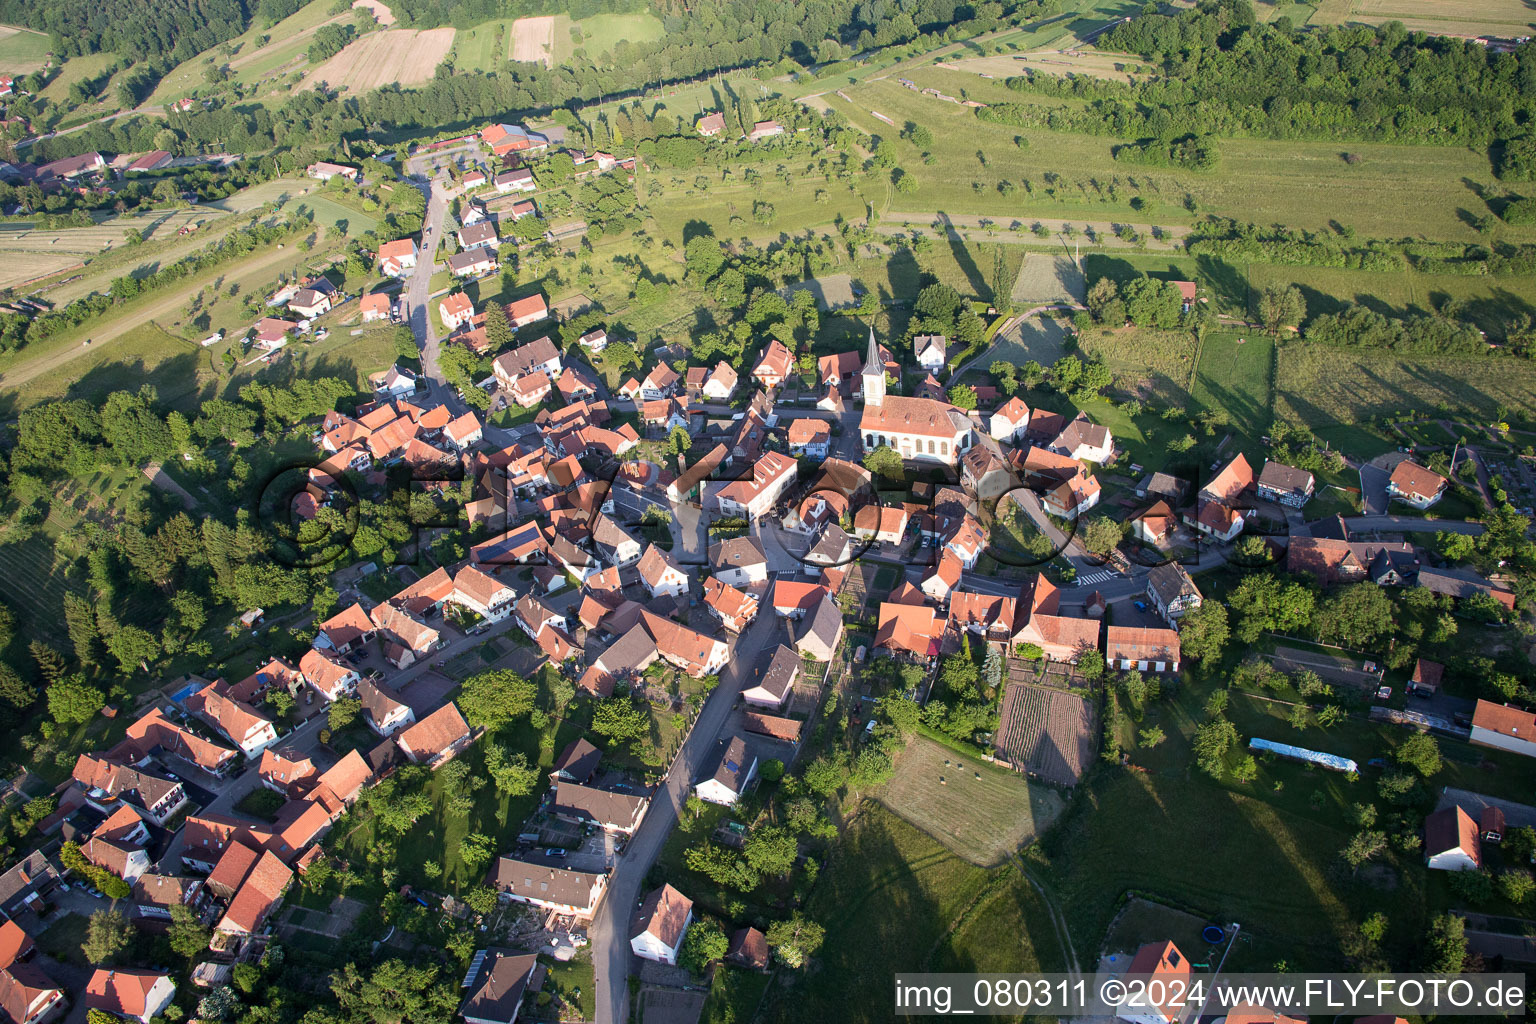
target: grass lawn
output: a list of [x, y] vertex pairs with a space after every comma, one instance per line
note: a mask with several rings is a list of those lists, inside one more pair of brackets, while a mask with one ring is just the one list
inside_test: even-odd
[[739, 1024], [750, 1021], [770, 982], [770, 975], [734, 967], [723, 966], [716, 969], [711, 988], [700, 1017], [701, 1024]]
[[1267, 432], [1272, 418], [1272, 401], [1271, 388], [1274, 371], [1274, 344], [1269, 338], [1256, 334], [1210, 333], [1200, 346], [1200, 360], [1193, 390], [1194, 401], [1200, 408], [1225, 411], [1233, 428], [1248, 440], [1256, 439]]
[[973, 866], [874, 802], [864, 802], [823, 868], [807, 911], [827, 929], [815, 971], [790, 977], [781, 974], [768, 993], [758, 1020], [771, 1023], [838, 1020], [853, 1024], [889, 1020], [889, 988], [892, 971], [1024, 971], [1061, 969], [1061, 952], [1044, 909], [1015, 866], [987, 870]]
[[[660, 40], [664, 34], [664, 27], [659, 18], [648, 12], [627, 14], [618, 13], [600, 14], [573, 23], [567, 14], [557, 15], [553, 29], [552, 51], [555, 63], [567, 63], [578, 51], [594, 59], [610, 52], [619, 41], [627, 41], [633, 44]], [[580, 40], [572, 32], [573, 26], [579, 30]]]
[[879, 798], [884, 805], [967, 860], [983, 866], [994, 866], [1049, 827], [1066, 803], [1056, 790], [1029, 782], [1023, 775], [992, 765], [919, 735], [911, 738], [897, 761], [896, 772]]
[[[547, 970], [543, 991], [559, 996], [563, 1002], [578, 1009], [580, 1014], [574, 1019], [595, 1020], [596, 993], [593, 967], [590, 950], [583, 950], [571, 961], [561, 962], [546, 957], [543, 961]], [[551, 1013], [544, 1015], [552, 1008], [539, 1006], [536, 998], [529, 1010], [534, 1019], [558, 1019]]]
[[[707, 224], [719, 239], [749, 238], [766, 243], [777, 239], [783, 233], [795, 234], [811, 228], [830, 229], [837, 218], [858, 219], [866, 213], [864, 198], [854, 187], [837, 182], [826, 183], [820, 174], [805, 176], [803, 158], [786, 156], [781, 163], [799, 169], [790, 188], [770, 187], [759, 193], [739, 177], [740, 169], [729, 183], [719, 182], [717, 172], [681, 171], [673, 173], [689, 183], [679, 187], [670, 185], [661, 196], [650, 199], [645, 206], [655, 221], [653, 232], [681, 247], [685, 225], [696, 222]], [[766, 225], [754, 218], [755, 203], [762, 201], [772, 205], [773, 218]], [[775, 171], [773, 162], [756, 165], [770, 182]], [[691, 185], [697, 177], [708, 177], [711, 183], [703, 191]]]
[[480, 23], [472, 28], [456, 30], [454, 38], [455, 67], [462, 70], [496, 71], [508, 60], [512, 19], [498, 19]]
[[55, 959], [81, 966], [87, 964], [80, 948], [86, 937], [88, 926], [88, 917], [71, 912], [52, 924], [36, 937], [39, 951]]
[[3, 26], [7, 33], [0, 41], [0, 70], [17, 77], [39, 69], [52, 48], [51, 40], [46, 34], [13, 26]]

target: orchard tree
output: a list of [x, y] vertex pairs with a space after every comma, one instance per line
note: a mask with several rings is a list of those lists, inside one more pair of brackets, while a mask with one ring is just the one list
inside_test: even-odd
[[1298, 326], [1305, 314], [1305, 302], [1299, 289], [1293, 285], [1270, 284], [1264, 288], [1258, 300], [1258, 311], [1260, 320], [1271, 334], [1277, 335], [1285, 328]]
[[470, 725], [494, 730], [528, 713], [533, 709], [537, 691], [536, 685], [509, 669], [498, 669], [478, 674], [466, 680], [456, 702]]
[[788, 919], [772, 923], [766, 931], [766, 940], [775, 957], [784, 965], [793, 969], [801, 968], [820, 949], [825, 937], [825, 928], [797, 912]]

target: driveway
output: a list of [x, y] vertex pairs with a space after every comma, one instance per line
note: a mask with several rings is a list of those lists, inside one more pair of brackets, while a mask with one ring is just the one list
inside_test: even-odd
[[1387, 488], [1391, 473], [1398, 463], [1407, 457], [1401, 453], [1391, 452], [1380, 456], [1360, 466], [1360, 472], [1362, 499], [1362, 510], [1366, 516], [1386, 516], [1390, 500], [1387, 492]]

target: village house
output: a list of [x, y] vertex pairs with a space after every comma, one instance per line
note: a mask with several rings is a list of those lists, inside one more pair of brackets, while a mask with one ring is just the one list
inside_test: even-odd
[[1177, 530], [1177, 517], [1166, 502], [1159, 500], [1149, 507], [1139, 512], [1130, 519], [1131, 535], [1146, 544], [1160, 548], [1167, 544], [1171, 536]]
[[795, 683], [800, 678], [801, 664], [799, 655], [792, 649], [781, 644], [777, 648], [756, 682], [742, 691], [741, 698], [747, 705], [776, 711], [782, 710], [789, 699]]
[[893, 506], [870, 504], [859, 508], [853, 517], [854, 535], [860, 539], [882, 544], [899, 545], [905, 537], [911, 522], [911, 512], [904, 506]]
[[459, 1008], [459, 1014], [467, 1024], [515, 1024], [527, 995], [540, 992], [546, 972], [535, 953], [523, 953], [501, 948], [478, 949], [462, 986], [468, 993]]
[[811, 614], [805, 621], [796, 640], [795, 647], [802, 657], [824, 662], [831, 661], [842, 638], [844, 627], [842, 613], [831, 593], [824, 593]]
[[584, 826], [593, 826], [614, 834], [632, 835], [639, 826], [649, 806], [650, 796], [648, 791], [629, 792], [592, 786], [560, 780], [555, 783], [548, 808], [557, 818]]
[[135, 1020], [145, 1024], [161, 1013], [174, 997], [176, 987], [169, 975], [160, 972], [125, 968], [97, 968], [86, 986], [86, 1009], [102, 1011], [121, 1018]]
[[189, 801], [181, 782], [164, 777], [146, 767], [139, 767], [101, 755], [83, 754], [76, 761], [72, 776], [83, 792], [85, 802], [103, 814], [110, 814], [118, 806], [125, 803], [134, 807], [148, 820], [162, 827]]
[[1461, 806], [1449, 806], [1436, 811], [1427, 816], [1424, 823], [1424, 848], [1427, 867], [1433, 870], [1466, 871], [1480, 870], [1482, 866], [1480, 831], [1477, 823]]
[[505, 856], [499, 859], [490, 876], [490, 884], [509, 900], [589, 921], [607, 887], [607, 874], [565, 870], [540, 863], [532, 863]]
[[728, 584], [738, 587], [749, 587], [766, 581], [768, 572], [768, 560], [761, 541], [750, 535], [721, 540], [710, 547], [709, 556], [712, 576]]
[[821, 460], [827, 457], [831, 438], [829, 426], [826, 421], [814, 418], [798, 418], [791, 421], [787, 433], [787, 439], [791, 455]]
[[1013, 646], [1028, 645], [1039, 647], [1043, 658], [1074, 663], [1084, 651], [1097, 649], [1101, 624], [1097, 619], [1061, 615], [1060, 610], [1060, 591], [1043, 575], [1037, 575], [1025, 594], [1021, 594], [1021, 601], [1016, 619]]
[[758, 599], [713, 576], [703, 583], [704, 602], [707, 610], [729, 632], [740, 633], [756, 616], [759, 604]]
[[414, 239], [404, 238], [382, 243], [378, 250], [378, 265], [380, 272], [389, 277], [403, 277], [406, 270], [413, 269], [417, 263], [417, 252]]
[[1190, 610], [1200, 607], [1203, 597], [1182, 563], [1174, 561], [1156, 566], [1150, 570], [1147, 578], [1146, 591], [1152, 605], [1170, 626], [1176, 626], [1177, 621]]
[[917, 365], [933, 374], [939, 373], [946, 365], [947, 338], [943, 335], [920, 335], [913, 338], [914, 352]]
[[498, 173], [494, 178], [493, 183], [496, 191], [503, 194], [514, 192], [533, 192], [537, 187], [531, 170], [524, 168], [515, 168]]
[[1041, 500], [1041, 505], [1048, 514], [1065, 519], [1074, 520], [1097, 505], [1101, 496], [1101, 488], [1095, 477], [1080, 473], [1048, 490]]
[[718, 402], [728, 401], [734, 393], [738, 384], [738, 373], [728, 364], [721, 360], [709, 374], [702, 386], [701, 393], [705, 398]]
[[748, 141], [756, 142], [782, 134], [785, 130], [783, 126], [773, 120], [757, 121], [747, 135]]
[[440, 318], [447, 330], [454, 331], [470, 323], [475, 316], [472, 302], [467, 295], [461, 292], [453, 292], [443, 297], [439, 305]]
[[702, 115], [696, 122], [696, 130], [702, 137], [713, 137], [719, 135], [724, 131], [725, 125], [723, 113], [717, 111]]
[[737, 733], [719, 742], [720, 751], [712, 774], [695, 784], [693, 792], [699, 798], [708, 802], [728, 806], [734, 805], [755, 779], [758, 767], [757, 758], [749, 753], [745, 739]]
[[1312, 473], [1301, 469], [1266, 460], [1256, 483], [1256, 492], [1259, 498], [1277, 502], [1290, 507], [1303, 508], [1314, 493], [1315, 481]]
[[383, 293], [373, 293], [363, 297], [360, 302], [360, 307], [362, 322], [367, 323], [389, 319], [391, 314], [391, 304], [390, 295]]
[[630, 943], [633, 954], [639, 957], [672, 965], [676, 964], [688, 929], [693, 921], [693, 903], [668, 883], [646, 895], [630, 927]]
[[227, 695], [228, 685], [215, 681], [191, 696], [185, 703], [187, 710], [210, 724], [249, 757], [254, 757], [277, 739], [275, 724], [250, 706]]
[[1107, 666], [1124, 670], [1167, 672], [1178, 673], [1180, 660], [1179, 636], [1175, 630], [1155, 627], [1122, 627], [1110, 625], [1106, 629], [1105, 662]]
[[486, 247], [469, 249], [452, 255], [447, 260], [449, 271], [457, 277], [477, 277], [491, 272], [497, 267], [497, 260], [493, 249]]
[[416, 722], [415, 714], [412, 708], [399, 699], [398, 695], [381, 684], [365, 679], [357, 684], [357, 696], [362, 705], [362, 713], [370, 728], [379, 736], [390, 736]]
[[493, 362], [493, 373], [497, 382], [504, 388], [511, 389], [519, 378], [536, 374], [543, 374], [545, 389], [560, 374], [562, 367], [560, 353], [549, 337], [543, 337], [499, 355]]
[[671, 554], [651, 543], [640, 558], [637, 568], [641, 581], [650, 597], [673, 597], [686, 593], [689, 588], [688, 576], [673, 560]]
[[[542, 294], [535, 294], [507, 304], [506, 312], [513, 327], [518, 329], [549, 318], [549, 310]], [[553, 374], [558, 372], [560, 366], [556, 365], [552, 368], [546, 368], [546, 372]]]
[[450, 760], [469, 745], [473, 737], [468, 725], [456, 705], [451, 701], [426, 717], [398, 733], [395, 740], [401, 751], [414, 763], [425, 764], [434, 769]]
[[1188, 990], [1191, 974], [1191, 964], [1171, 941], [1145, 943], [1134, 954], [1125, 973], [1125, 978], [1143, 981], [1116, 1009], [1116, 1018], [1129, 1024], [1174, 1024], [1186, 1015], [1187, 1007], [1181, 993]]
[[580, 346], [593, 354], [601, 353], [608, 346], [609, 338], [605, 329], [600, 327], [581, 336], [577, 341]]
[[1410, 460], [1403, 460], [1394, 469], [1389, 480], [1387, 491], [1390, 496], [1416, 509], [1423, 510], [1435, 505], [1444, 494], [1448, 485], [1447, 479], [1439, 474]]
[[1079, 412], [1051, 442], [1049, 447], [1079, 462], [1103, 463], [1113, 454], [1113, 438], [1107, 426], [1092, 423], [1083, 412]]
[[1015, 443], [1028, 428], [1031, 414], [1031, 410], [1023, 400], [1016, 396], [1011, 398], [991, 414], [988, 423], [988, 432], [993, 439], [1001, 442]]
[[494, 223], [487, 221], [460, 227], [457, 233], [457, 239], [461, 250], [470, 250], [478, 248], [496, 248], [499, 244], [499, 238]]
[[359, 168], [324, 161], [320, 161], [310, 165], [306, 169], [306, 176], [326, 183], [336, 176], [350, 183], [358, 183], [361, 179]]
[[752, 370], [752, 376], [765, 388], [774, 389], [780, 387], [788, 377], [794, 368], [794, 358], [788, 348], [776, 339], [772, 339], [758, 362]]
[[676, 390], [681, 379], [678, 373], [668, 364], [661, 362], [651, 369], [641, 382], [640, 397], [648, 401], [653, 401], [671, 396]]
[[1530, 757], [1536, 757], [1536, 714], [1516, 708], [1478, 699], [1472, 719], [1470, 740], [1473, 744], [1505, 750]]
[[600, 555], [611, 565], [622, 567], [630, 565], [638, 561], [642, 554], [642, 543], [622, 527], [612, 517], [600, 513], [596, 516], [592, 529], [591, 538]]

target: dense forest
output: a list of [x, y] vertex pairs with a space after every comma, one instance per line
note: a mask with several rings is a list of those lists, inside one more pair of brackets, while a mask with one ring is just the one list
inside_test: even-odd
[[1030, 73], [1008, 80], [1011, 89], [1035, 95], [1089, 101], [1081, 105], [1002, 104], [979, 112], [982, 118], [1009, 124], [1167, 141], [1187, 136], [1366, 139], [1485, 147], [1522, 129], [1536, 113], [1536, 49], [1526, 45], [1503, 55], [1462, 39], [1410, 33], [1399, 23], [1296, 31], [1284, 17], [1270, 24], [1257, 24], [1249, 0], [1205, 0], [1199, 6], [1174, 15], [1144, 14], [1105, 33], [1095, 44], [1103, 50], [1139, 54], [1150, 63], [1132, 84], [1087, 78]]
[[[51, 34], [55, 53], [65, 57], [108, 50], [132, 58], [170, 58], [178, 63], [245, 31], [250, 17], [243, 0], [0, 0], [0, 22], [24, 25]], [[279, 2], [274, 7], [280, 9], [292, 4]]]

